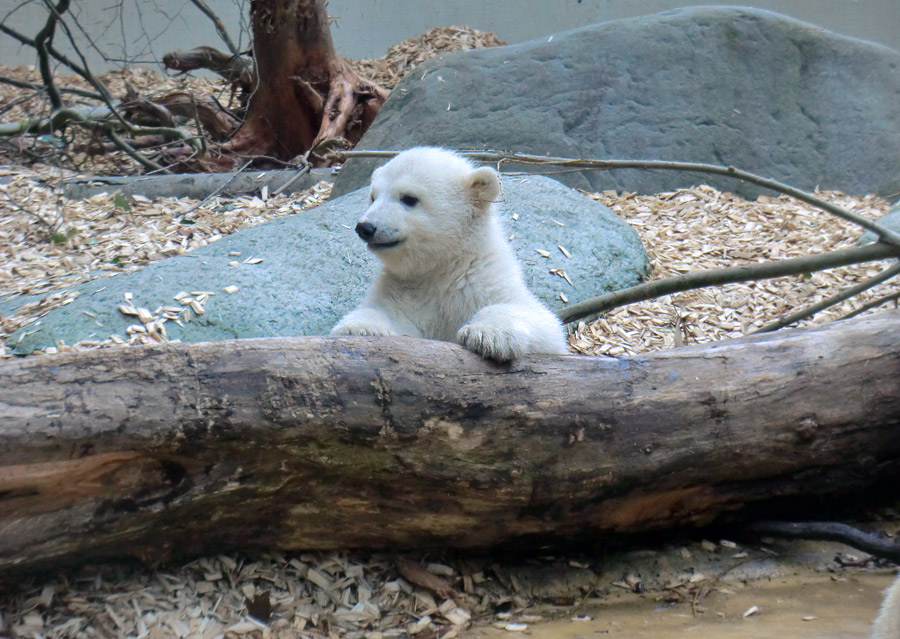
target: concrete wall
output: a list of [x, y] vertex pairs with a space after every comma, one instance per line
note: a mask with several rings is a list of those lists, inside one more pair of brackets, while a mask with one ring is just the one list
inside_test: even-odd
[[341, 54], [350, 57], [379, 57], [392, 44], [417, 35], [434, 26], [466, 25], [485, 31], [493, 31], [506, 42], [516, 42], [587, 24], [646, 14], [689, 5], [748, 5], [780, 12], [843, 34], [875, 41], [900, 50], [900, 0], [746, 0], [742, 2], [696, 2], [673, 0], [329, 0], [329, 12], [338, 19], [333, 33]]
[[[379, 58], [390, 45], [415, 36], [434, 26], [466, 25], [495, 33], [508, 42], [527, 40], [577, 26], [660, 11], [690, 4], [746, 5], [752, 2], [694, 3], [676, 0], [329, 0], [329, 12], [336, 20], [332, 31], [339, 54], [354, 58]], [[76, 34], [89, 56], [93, 69], [115, 68], [127, 60], [156, 65], [166, 51], [206, 44], [224, 48], [210, 21], [186, 0], [94, 0], [73, 3], [73, 14], [98, 47], [93, 52], [81, 34]], [[781, 12], [843, 34], [875, 41], [900, 50], [900, 0], [755, 0], [753, 6]], [[3, 0], [0, 20], [33, 38], [46, 18], [39, 0]], [[247, 46], [247, 0], [207, 0], [207, 4], [221, 17], [234, 39]], [[0, 32], [0, 64], [35, 64], [34, 52]], [[105, 59], [96, 51], [103, 51], [109, 59]], [[58, 32], [57, 43], [65, 37]]]

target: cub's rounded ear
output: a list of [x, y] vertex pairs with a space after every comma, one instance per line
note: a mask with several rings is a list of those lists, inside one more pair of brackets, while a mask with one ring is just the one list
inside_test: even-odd
[[467, 178], [467, 188], [470, 200], [478, 206], [484, 208], [498, 197], [500, 190], [500, 182], [498, 173], [492, 167], [482, 167], [472, 171]]

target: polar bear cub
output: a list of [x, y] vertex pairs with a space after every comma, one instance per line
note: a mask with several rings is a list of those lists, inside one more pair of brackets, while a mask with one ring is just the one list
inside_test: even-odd
[[402, 335], [457, 342], [488, 359], [506, 361], [530, 353], [566, 353], [566, 336], [560, 320], [526, 288], [515, 255], [505, 239], [491, 203], [500, 193], [499, 175], [490, 167], [477, 168], [464, 157], [442, 148], [418, 147], [404, 151], [372, 174], [369, 207], [356, 224], [356, 233], [382, 261], [382, 270], [360, 307], [343, 317], [333, 329], [331, 335]]

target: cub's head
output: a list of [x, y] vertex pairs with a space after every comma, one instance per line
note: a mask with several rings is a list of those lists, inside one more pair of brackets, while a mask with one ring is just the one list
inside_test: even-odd
[[385, 269], [401, 277], [426, 272], [449, 257], [455, 255], [480, 232], [483, 220], [491, 214], [491, 202], [499, 196], [500, 184], [496, 171], [489, 167], [476, 168], [470, 161], [451, 151], [432, 147], [418, 147], [403, 152], [373, 173], [370, 190], [370, 205], [356, 226], [356, 232], [383, 262]]

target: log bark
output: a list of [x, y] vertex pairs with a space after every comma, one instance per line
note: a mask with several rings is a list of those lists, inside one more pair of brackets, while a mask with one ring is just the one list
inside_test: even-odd
[[898, 473], [900, 447], [900, 313], [892, 312], [809, 330], [793, 330], [627, 358], [532, 357], [503, 366], [487, 362], [453, 344], [404, 338], [280, 338], [90, 351], [4, 361], [0, 371], [0, 572], [127, 555], [149, 561], [234, 548], [477, 547], [587, 534], [599, 537], [740, 518], [746, 506], [792, 496], [828, 497], [865, 490], [878, 480]]
[[[71, 177], [63, 180], [61, 185], [68, 198], [84, 199], [100, 193], [121, 193], [125, 195], [139, 194], [151, 198], [173, 197], [203, 200], [213, 194], [219, 194], [226, 198], [250, 194], [259, 194], [264, 186], [270, 194], [282, 189], [284, 193], [289, 194], [301, 192], [322, 181], [333, 182], [334, 175], [331, 169], [312, 169], [297, 180], [297, 170], [263, 171], [256, 170], [243, 172], [187, 174]], [[0, 175], [0, 185], [12, 180]]]

